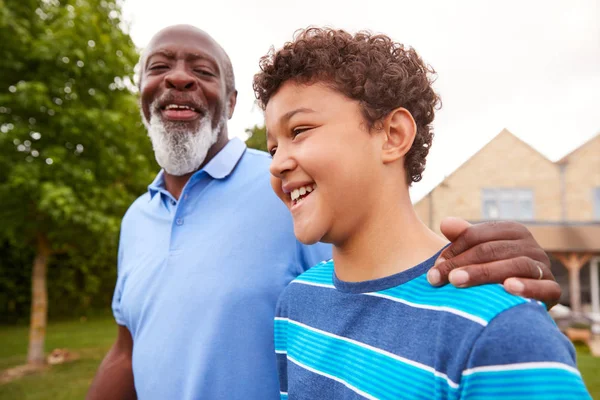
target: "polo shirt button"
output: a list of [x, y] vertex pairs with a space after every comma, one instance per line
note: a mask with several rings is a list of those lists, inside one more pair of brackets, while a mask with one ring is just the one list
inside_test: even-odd
[[180, 226], [183, 225], [184, 221], [182, 218], [178, 218], [176, 221], [176, 224]]
[[176, 201], [172, 200], [171, 199], [171, 204], [174, 206], [176, 203]]

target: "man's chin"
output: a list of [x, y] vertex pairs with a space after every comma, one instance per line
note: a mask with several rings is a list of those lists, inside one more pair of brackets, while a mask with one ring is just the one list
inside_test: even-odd
[[161, 119], [161, 122], [166, 132], [171, 133], [191, 132], [195, 132], [199, 131], [201, 127], [202, 121], [197, 119], [188, 121], [181, 120]]

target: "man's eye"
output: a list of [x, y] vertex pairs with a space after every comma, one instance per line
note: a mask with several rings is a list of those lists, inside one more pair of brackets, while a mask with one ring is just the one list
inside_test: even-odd
[[195, 72], [201, 75], [209, 76], [213, 77], [215, 76], [212, 72], [202, 69], [196, 69]]
[[166, 65], [158, 64], [156, 65], [151, 65], [149, 68], [149, 70], [153, 71], [162, 70], [166, 69], [167, 67]]

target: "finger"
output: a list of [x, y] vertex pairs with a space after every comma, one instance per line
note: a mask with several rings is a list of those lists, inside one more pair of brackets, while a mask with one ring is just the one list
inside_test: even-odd
[[460, 218], [452, 217], [446, 217], [442, 219], [440, 225], [440, 229], [442, 233], [448, 240], [453, 241], [462, 233], [472, 224]]
[[543, 263], [524, 256], [503, 260], [480, 264], [471, 265], [451, 271], [448, 278], [451, 283], [458, 287], [467, 287], [490, 283], [501, 283], [511, 277], [516, 277], [536, 279], [540, 279], [540, 270], [542, 270], [542, 279], [543, 277]]
[[510, 221], [491, 221], [469, 226], [441, 253], [441, 258], [448, 259], [453, 257], [465, 251], [470, 248], [482, 243], [498, 240], [511, 240], [528, 239], [533, 240], [531, 233], [521, 224]]
[[546, 306], [548, 310], [558, 303], [561, 295], [561, 290], [560, 286], [557, 282], [548, 280], [538, 280], [519, 278], [509, 278], [504, 283], [504, 288], [510, 293], [524, 297], [542, 301]]
[[[543, 272], [550, 272], [549, 267], [544, 263], [547, 258], [546, 253], [539, 247], [522, 240], [496, 240], [498, 241], [485, 242], [474, 246], [446, 261], [452, 261], [448, 264], [454, 269], [470, 265], [483, 264], [525, 256], [537, 261], [540, 261], [543, 265]], [[441, 261], [437, 266], [441, 266]]]

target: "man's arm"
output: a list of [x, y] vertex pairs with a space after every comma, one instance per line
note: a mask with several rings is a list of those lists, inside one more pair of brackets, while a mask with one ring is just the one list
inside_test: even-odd
[[445, 218], [441, 224], [441, 232], [453, 243], [442, 252], [435, 266], [428, 272], [428, 279], [432, 285], [440, 285], [449, 282], [458, 287], [474, 286], [489, 283], [503, 283], [506, 290], [513, 294], [542, 301], [549, 309], [556, 304], [560, 298], [561, 290], [551, 271], [549, 258], [525, 226], [516, 222], [504, 221], [489, 222], [472, 225], [465, 221], [457, 218]]
[[116, 341], [100, 365], [95, 377], [87, 394], [86, 400], [102, 400], [107, 399], [124, 400], [135, 399], [137, 398], [135, 390], [132, 368], [132, 358], [133, 342], [132, 337], [128, 329], [124, 326], [118, 324], [118, 335]]

